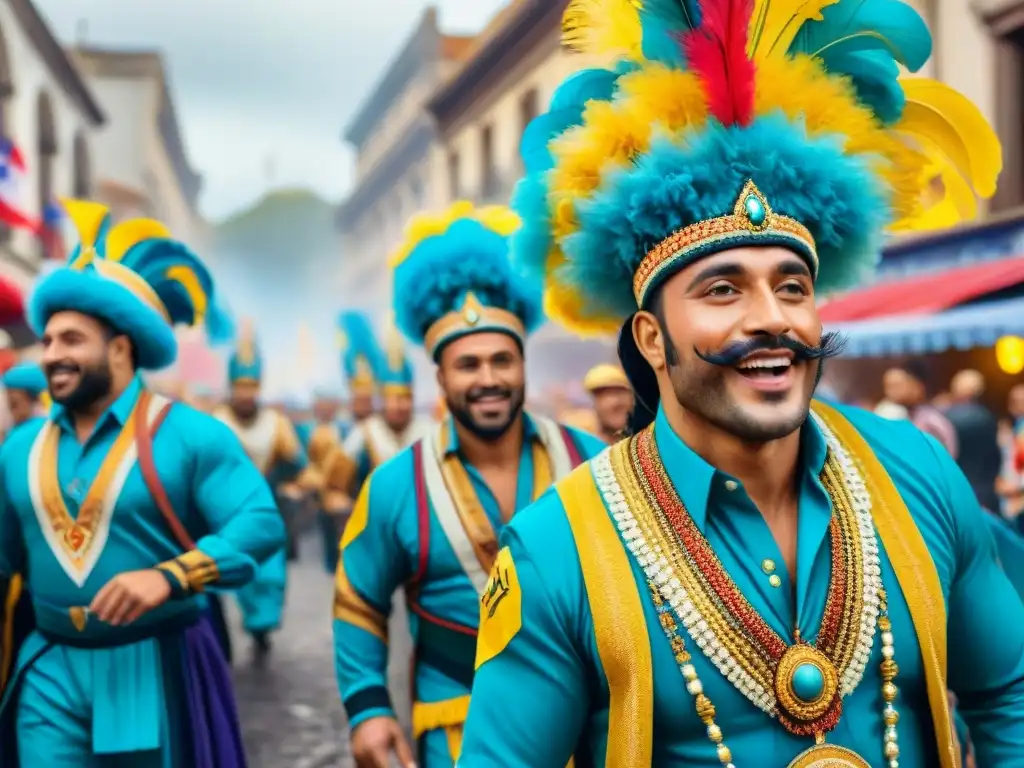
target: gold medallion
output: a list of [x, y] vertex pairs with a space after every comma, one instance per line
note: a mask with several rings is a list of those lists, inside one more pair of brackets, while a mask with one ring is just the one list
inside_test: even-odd
[[827, 744], [820, 744], [807, 749], [789, 763], [787, 768], [871, 768], [870, 764], [858, 755], [850, 750], [839, 746]]
[[839, 683], [837, 671], [829, 659], [812, 645], [801, 642], [786, 649], [776, 668], [774, 686], [780, 715], [798, 725], [796, 732], [813, 733], [830, 731], [838, 718], [837, 708]]

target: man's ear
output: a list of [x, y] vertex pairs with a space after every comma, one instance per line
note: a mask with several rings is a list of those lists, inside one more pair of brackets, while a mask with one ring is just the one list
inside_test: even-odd
[[632, 333], [634, 341], [638, 350], [654, 371], [663, 371], [666, 366], [665, 341], [661, 326], [656, 317], [648, 311], [639, 311], [633, 316], [632, 325]]

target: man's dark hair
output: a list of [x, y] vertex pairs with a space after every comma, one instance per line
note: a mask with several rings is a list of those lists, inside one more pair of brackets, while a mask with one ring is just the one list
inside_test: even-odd
[[128, 340], [131, 352], [131, 363], [133, 372], [138, 370], [139, 357], [137, 348], [130, 336], [114, 327], [109, 321], [101, 318], [97, 318], [103, 329], [105, 339], [109, 342], [119, 336], [124, 336]]
[[[633, 337], [632, 324], [634, 315], [630, 315], [625, 321], [620, 329], [617, 350], [621, 366], [629, 381], [634, 393], [634, 406], [627, 423], [628, 434], [635, 434], [650, 425], [656, 417], [660, 399], [660, 392], [655, 372], [640, 352]], [[661, 286], [654, 291], [649, 300], [647, 308], [657, 319], [664, 338], [666, 361], [670, 366], [678, 363], [678, 353], [666, 331], [667, 324], [664, 317], [663, 294]]]

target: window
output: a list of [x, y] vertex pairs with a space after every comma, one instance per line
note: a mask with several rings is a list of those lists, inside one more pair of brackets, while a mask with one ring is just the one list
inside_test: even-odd
[[522, 97], [520, 101], [520, 111], [521, 131], [525, 131], [526, 128], [530, 123], [538, 114], [538, 94], [535, 88], [527, 91]]
[[481, 196], [487, 200], [497, 194], [499, 184], [494, 156], [493, 127], [488, 125], [481, 130], [481, 165], [482, 175]]
[[451, 201], [458, 200], [461, 196], [460, 173], [460, 159], [458, 153], [453, 151], [448, 154], [448, 169], [449, 193]]

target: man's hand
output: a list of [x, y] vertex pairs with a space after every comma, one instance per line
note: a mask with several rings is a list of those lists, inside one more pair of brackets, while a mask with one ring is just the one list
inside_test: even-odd
[[339, 491], [332, 490], [324, 494], [323, 503], [324, 511], [333, 515], [343, 514], [351, 510], [352, 506], [352, 500], [349, 495]]
[[416, 768], [411, 748], [406, 741], [399, 725], [394, 718], [382, 716], [368, 719], [357, 726], [352, 736], [352, 748], [357, 768], [390, 768], [390, 755], [394, 752], [402, 768]]
[[146, 613], [164, 604], [171, 597], [171, 586], [164, 574], [156, 568], [123, 573], [110, 580], [95, 596], [89, 608], [90, 613], [100, 620], [113, 626], [120, 626], [130, 624]]

